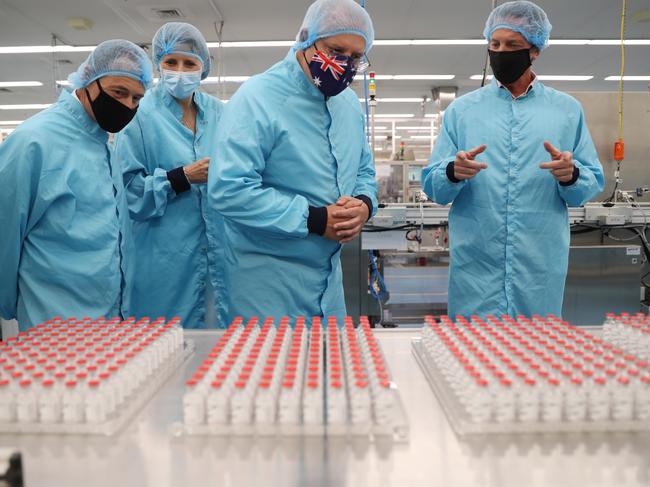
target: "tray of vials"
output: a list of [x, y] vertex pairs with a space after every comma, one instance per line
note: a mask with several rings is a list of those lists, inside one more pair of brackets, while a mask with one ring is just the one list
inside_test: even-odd
[[381, 436], [404, 442], [408, 439], [408, 424], [397, 386], [392, 380], [383, 354], [366, 317], [361, 317], [357, 327], [349, 317], [340, 323], [330, 316], [323, 324], [321, 318], [290, 320], [286, 317], [280, 320], [252, 318], [246, 322], [240, 318], [234, 320], [187, 383], [183, 399], [184, 421], [183, 429], [186, 434], [278, 436], [284, 435]]
[[642, 313], [632, 315], [625, 313], [618, 315], [610, 313], [606, 315], [606, 319], [603, 325], [603, 338], [607, 341], [631, 354], [635, 355], [646, 361], [650, 361], [650, 316]]
[[484, 319], [457, 317], [455, 321], [443, 315], [439, 322], [427, 316], [420, 336], [412, 341], [413, 352], [455, 431], [459, 434], [559, 432], [650, 431], [650, 370], [646, 361], [553, 316], [525, 318], [504, 316], [500, 318], [489, 316]]
[[54, 318], [0, 344], [0, 433], [85, 434], [98, 434], [111, 435], [120, 429], [148, 400], [161, 385], [191, 353], [193, 344], [184, 342], [180, 320], [176, 318], [166, 322], [163, 317], [150, 322], [149, 318], [135, 319], [58, 319]]

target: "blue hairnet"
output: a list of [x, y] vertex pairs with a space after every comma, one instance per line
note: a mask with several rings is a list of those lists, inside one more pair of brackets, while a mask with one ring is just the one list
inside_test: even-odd
[[68, 76], [68, 80], [74, 89], [84, 88], [99, 78], [106, 76], [125, 76], [139, 81], [146, 89], [151, 86], [153, 73], [152, 65], [146, 52], [138, 46], [127, 40], [116, 39], [105, 41], [98, 45], [83, 63], [79, 66], [77, 70]]
[[374, 31], [372, 21], [366, 10], [353, 0], [317, 0], [308, 9], [296, 39], [295, 49], [306, 49], [320, 39], [341, 34], [355, 34], [365, 39], [365, 53], [369, 51], [374, 41]]
[[527, 1], [511, 1], [503, 4], [495, 8], [491, 13], [486, 22], [484, 33], [485, 38], [489, 42], [494, 31], [498, 29], [508, 29], [523, 35], [530, 44], [538, 48], [540, 51], [547, 47], [550, 34], [552, 27], [545, 12], [542, 8], [531, 2]]
[[201, 61], [203, 68], [201, 78], [205, 79], [209, 74], [211, 66], [211, 60], [209, 50], [206, 42], [203, 36], [199, 30], [191, 24], [180, 22], [170, 22], [163, 25], [155, 34], [152, 43], [152, 58], [157, 68], [159, 68], [160, 63], [164, 56], [171, 54], [180, 54], [189, 56]]

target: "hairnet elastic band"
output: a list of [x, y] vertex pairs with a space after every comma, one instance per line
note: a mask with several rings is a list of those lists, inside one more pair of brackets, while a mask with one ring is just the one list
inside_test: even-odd
[[342, 29], [334, 31], [312, 38], [311, 36], [306, 40], [300, 43], [296, 44], [296, 49], [304, 49], [311, 46], [317, 41], [322, 39], [331, 37], [342, 34], [352, 34], [357, 35], [363, 38], [365, 43], [364, 49], [364, 53], [367, 53], [370, 47], [368, 41], [368, 39], [364, 32], [354, 29]]
[[529, 39], [528, 34], [523, 28], [520, 28], [512, 24], [497, 24], [491, 28], [489, 32], [487, 37], [487, 41], [490, 42], [492, 35], [496, 30], [503, 29], [512, 30], [510, 31], [516, 32], [520, 34], [532, 45], [537, 48], [541, 50], [545, 44], [541, 45], [538, 43], [533, 42]]
[[152, 81], [151, 79], [143, 80], [137, 76], [131, 73], [123, 71], [117, 70], [108, 71], [103, 73], [88, 80], [87, 84], [83, 87], [86, 87], [90, 85], [95, 81], [104, 77], [111, 76], [121, 76], [128, 77], [137, 81], [141, 83], [146, 88], [150, 85]]

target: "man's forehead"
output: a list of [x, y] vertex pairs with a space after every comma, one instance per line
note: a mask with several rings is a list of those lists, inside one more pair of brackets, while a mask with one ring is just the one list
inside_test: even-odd
[[120, 88], [136, 93], [144, 93], [144, 88], [140, 82], [132, 78], [124, 76], [106, 76], [101, 79], [102, 86], [114, 88]]
[[525, 37], [520, 33], [507, 28], [501, 28], [496, 30], [491, 34], [491, 39], [506, 40], [521, 40], [527, 42]]

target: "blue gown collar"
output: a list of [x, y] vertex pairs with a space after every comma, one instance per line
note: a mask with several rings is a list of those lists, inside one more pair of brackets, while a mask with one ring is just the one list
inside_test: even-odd
[[70, 91], [63, 89], [59, 97], [58, 102], [64, 106], [66, 110], [89, 134], [91, 136], [105, 143], [108, 139], [108, 133], [101, 128], [94, 119], [90, 117], [81, 103], [74, 97]]
[[[171, 111], [178, 120], [181, 120], [182, 116], [182, 110], [176, 99], [166, 90], [160, 81], [151, 89], [153, 96], [162, 101], [165, 106]], [[206, 111], [206, 100], [204, 94], [197, 90], [194, 94], [193, 100], [197, 108], [197, 119], [203, 119]]]
[[[500, 97], [512, 100], [512, 96], [509, 90], [505, 87], [502, 89], [499, 85], [495, 77], [493, 77], [490, 83], [490, 90], [496, 93]], [[526, 98], [529, 96], [535, 96], [540, 93], [544, 90], [544, 85], [540, 82], [537, 76], [533, 81], [533, 82], [531, 87], [527, 93], [518, 98]]]
[[284, 61], [288, 69], [296, 87], [307, 96], [324, 101], [324, 96], [313, 83], [309, 80], [298, 61], [296, 57], [296, 50], [292, 48], [289, 51]]

